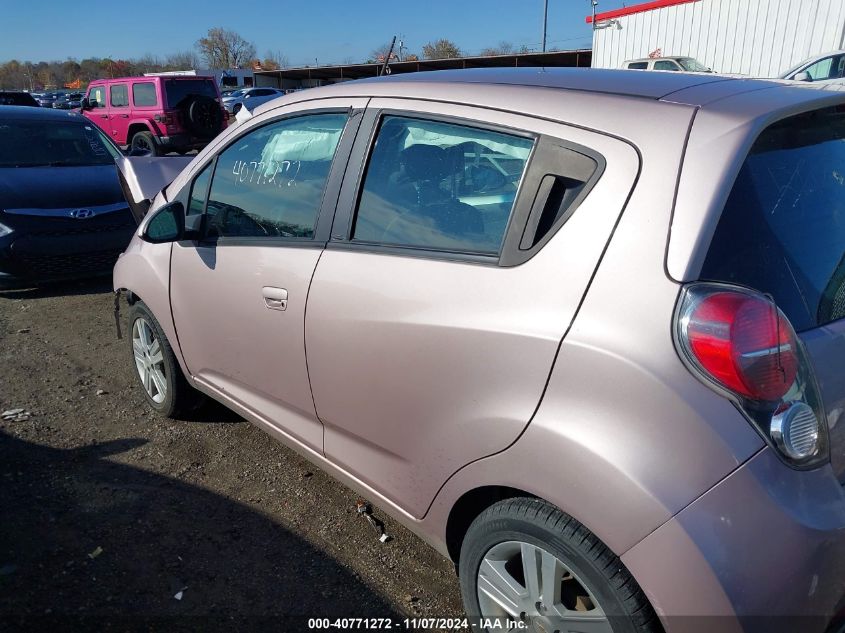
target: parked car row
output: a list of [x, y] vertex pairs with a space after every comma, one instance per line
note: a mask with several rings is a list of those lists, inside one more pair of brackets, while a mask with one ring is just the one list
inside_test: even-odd
[[[845, 81], [845, 50], [839, 50], [815, 56], [803, 61], [794, 67], [780, 75], [780, 79], [808, 82], [820, 82], [825, 83]], [[702, 72], [709, 73], [713, 71], [690, 56], [668, 56], [662, 57], [634, 59], [623, 62], [621, 68], [632, 70], [644, 70], [694, 72]]]

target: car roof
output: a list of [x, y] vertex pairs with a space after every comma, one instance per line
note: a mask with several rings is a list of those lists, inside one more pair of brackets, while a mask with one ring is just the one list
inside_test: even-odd
[[116, 82], [146, 80], [144, 81], [165, 80], [173, 79], [180, 80], [194, 80], [198, 79], [215, 81], [215, 77], [208, 75], [142, 75], [140, 76], [132, 76], [109, 78], [105, 78], [93, 80], [89, 83], [89, 86], [95, 84]]
[[0, 120], [4, 121], [15, 120], [43, 120], [68, 121], [82, 123], [87, 122], [86, 118], [75, 112], [64, 110], [57, 110], [49, 108], [37, 108], [30, 106], [2, 106], [0, 109]]
[[[449, 84], [504, 85], [578, 91], [659, 100], [679, 92], [704, 85], [730, 82], [720, 88], [720, 98], [724, 98], [726, 92], [737, 94], [766, 87], [767, 81], [733, 78], [711, 73], [645, 73], [623, 69], [555, 68], [493, 68], [420, 72], [386, 77], [366, 79], [342, 84], [351, 88], [355, 85], [363, 89], [367, 83], [384, 89], [371, 92], [384, 96], [388, 92], [400, 97], [403, 93], [402, 84], [427, 83], [445, 93]], [[772, 81], [771, 86], [781, 85]], [[704, 105], [699, 102], [688, 105]], [[366, 91], [358, 89], [359, 94]]]
[[667, 56], [653, 57], [639, 58], [626, 60], [622, 63], [643, 62], [665, 60], [692, 59], [695, 59], [690, 56], [686, 55], [680, 55], [676, 56]]

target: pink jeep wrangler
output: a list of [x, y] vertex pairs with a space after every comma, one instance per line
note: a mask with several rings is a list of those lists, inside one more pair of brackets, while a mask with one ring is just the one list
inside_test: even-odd
[[193, 76], [145, 76], [97, 80], [91, 82], [81, 108], [84, 115], [103, 130], [120, 146], [127, 147], [134, 153], [147, 153], [158, 155], [174, 152], [183, 153], [195, 149], [201, 149], [227, 125], [228, 116], [222, 105], [219, 89], [213, 77]]

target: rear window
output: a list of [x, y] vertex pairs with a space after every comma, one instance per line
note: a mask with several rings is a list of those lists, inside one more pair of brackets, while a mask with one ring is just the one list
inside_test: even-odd
[[216, 100], [218, 97], [216, 89], [212, 80], [208, 79], [167, 79], [164, 84], [167, 103], [169, 108], [178, 108], [187, 100], [193, 97], [202, 96], [209, 97]]
[[742, 284], [771, 295], [799, 332], [845, 317], [845, 109], [838, 107], [816, 111], [780, 121], [763, 132], [753, 146], [737, 178], [719, 222], [702, 270], [702, 279]]

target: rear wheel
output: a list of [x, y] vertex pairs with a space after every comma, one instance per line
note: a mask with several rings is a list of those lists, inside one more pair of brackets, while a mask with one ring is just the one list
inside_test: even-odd
[[518, 622], [522, 630], [551, 633], [555, 632], [586, 631], [593, 633], [657, 633], [663, 630], [644, 594], [620, 560], [594, 535], [574, 519], [548, 503], [539, 499], [518, 498], [503, 501], [491, 506], [472, 523], [465, 537], [460, 556], [460, 584], [465, 607], [476, 631], [507, 630], [507, 621]]
[[130, 147], [130, 151], [139, 152], [145, 152], [153, 156], [159, 156], [162, 154], [160, 145], [152, 133], [145, 131], [141, 131], [134, 134], [131, 140]]
[[198, 403], [199, 395], [188, 383], [181, 371], [172, 348], [157, 321], [146, 306], [140, 301], [134, 304], [129, 312], [131, 353], [136, 376], [148, 403], [156, 412], [166, 417], [173, 417], [190, 409]]

